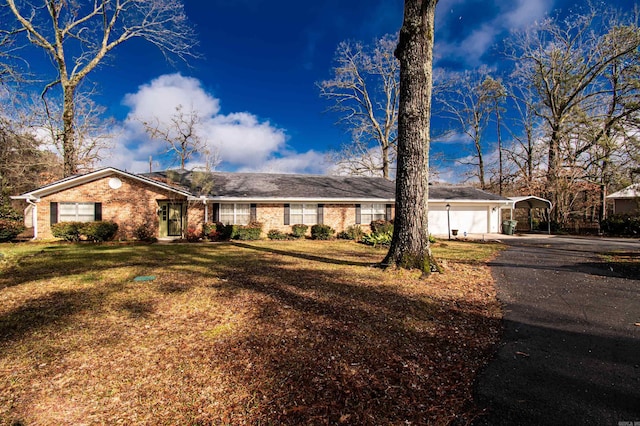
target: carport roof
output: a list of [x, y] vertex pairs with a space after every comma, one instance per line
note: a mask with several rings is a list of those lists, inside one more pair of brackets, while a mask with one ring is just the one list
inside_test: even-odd
[[533, 196], [522, 196], [518, 197], [509, 197], [509, 199], [513, 201], [514, 208], [552, 208], [552, 203], [548, 200], [539, 197]]

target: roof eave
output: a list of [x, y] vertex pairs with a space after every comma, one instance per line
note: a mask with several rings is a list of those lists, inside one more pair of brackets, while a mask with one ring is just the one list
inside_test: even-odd
[[151, 179], [110, 167], [99, 169], [99, 170], [75, 177], [63, 180], [30, 192], [22, 194], [17, 197], [25, 197], [29, 196], [39, 198], [82, 184], [89, 183], [114, 173], [166, 190], [174, 192], [187, 197], [193, 196], [192, 194]]
[[312, 202], [329, 203], [354, 203], [358, 202], [373, 203], [395, 203], [395, 199], [391, 198], [343, 198], [299, 197], [237, 197], [213, 196], [206, 199], [210, 201], [229, 202], [245, 202], [268, 203], [276, 203], [280, 202], [287, 203], [293, 203], [297, 202], [308, 203]]

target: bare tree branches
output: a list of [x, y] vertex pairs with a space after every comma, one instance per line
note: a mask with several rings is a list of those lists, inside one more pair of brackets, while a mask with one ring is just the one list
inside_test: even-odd
[[[637, 113], [637, 70], [630, 64], [637, 64], [640, 45], [640, 31], [634, 18], [610, 9], [591, 7], [588, 11], [574, 14], [563, 22], [549, 18], [528, 31], [515, 34], [509, 46], [508, 55], [516, 61], [516, 76], [522, 81], [531, 81], [538, 101], [536, 113], [544, 120], [547, 132], [547, 183], [548, 193], [555, 205], [554, 218], [558, 219], [565, 216], [570, 207], [564, 203], [563, 191], [574, 191], [565, 183], [574, 181], [576, 160], [604, 147], [603, 157], [608, 157], [606, 145], [611, 141], [611, 132], [627, 117]], [[622, 83], [620, 71], [621, 67], [636, 78], [626, 79], [631, 85], [627, 91]]]
[[[389, 34], [374, 42], [374, 46], [365, 46], [358, 42], [341, 42], [337, 48], [335, 58], [336, 65], [333, 70], [334, 78], [319, 82], [320, 95], [334, 104], [329, 108], [341, 115], [339, 121], [350, 130], [353, 147], [346, 143], [343, 152], [335, 156], [338, 165], [348, 170], [352, 168], [350, 162], [355, 165], [354, 169], [367, 174], [380, 174], [386, 178], [390, 178], [390, 170], [395, 160], [397, 141], [397, 129], [399, 82], [399, 64], [393, 54], [398, 40]], [[375, 157], [367, 155], [370, 148], [376, 148], [380, 153], [377, 157], [378, 161], [372, 162]], [[365, 157], [354, 157], [353, 153], [364, 153]]]
[[435, 91], [435, 101], [438, 106], [438, 115], [454, 122], [462, 133], [467, 136], [473, 144], [474, 150], [472, 154], [473, 160], [467, 164], [473, 166], [473, 175], [478, 178], [481, 188], [485, 190], [487, 186], [486, 175], [485, 152], [487, 145], [484, 139], [484, 134], [492, 112], [497, 111], [502, 96], [498, 90], [498, 86], [490, 81], [497, 82], [490, 77], [488, 68], [482, 67], [478, 69], [457, 73], [449, 73], [440, 80]]
[[184, 171], [186, 162], [198, 155], [203, 155], [205, 159], [205, 167], [213, 169], [220, 161], [216, 151], [211, 149], [208, 145], [201, 128], [201, 118], [198, 112], [192, 108], [185, 112], [182, 105], [178, 105], [175, 109], [176, 112], [165, 122], [156, 116], [151, 122], [143, 121], [142, 123], [147, 133], [151, 138], [164, 142], [167, 147], [167, 152], [173, 154], [175, 158], [180, 164], [180, 169]]
[[44, 96], [50, 87], [60, 85], [62, 92], [62, 141], [65, 177], [78, 172], [78, 162], [76, 130], [74, 118], [77, 104], [76, 91], [79, 85], [103, 60], [115, 47], [133, 38], [142, 38], [154, 45], [168, 58], [175, 57], [183, 59], [193, 55], [193, 48], [197, 44], [195, 34], [187, 19], [182, 2], [178, 0], [96, 0], [92, 2], [84, 2], [73, 0], [42, 0], [41, 6], [18, 0], [6, 0], [14, 17], [25, 32], [30, 42], [44, 50], [52, 60], [57, 72], [56, 78], [45, 88]]

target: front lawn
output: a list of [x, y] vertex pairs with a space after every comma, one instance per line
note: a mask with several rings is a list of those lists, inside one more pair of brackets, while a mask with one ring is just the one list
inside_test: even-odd
[[[435, 256], [445, 260], [447, 273], [420, 280], [417, 274], [404, 271], [386, 271], [370, 266], [382, 260], [387, 251], [349, 242], [262, 242], [181, 245], [2, 244], [0, 264], [0, 424], [426, 424], [464, 423], [478, 414], [471, 395], [474, 376], [486, 362], [498, 337], [500, 312], [488, 267], [483, 263], [501, 246], [454, 241], [434, 247]], [[148, 281], [133, 281], [140, 276], [156, 278]]]

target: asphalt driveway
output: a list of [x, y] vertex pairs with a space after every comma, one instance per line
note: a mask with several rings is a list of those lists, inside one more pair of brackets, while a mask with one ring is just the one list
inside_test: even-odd
[[491, 265], [498, 289], [498, 297], [504, 304], [505, 329], [501, 345], [495, 357], [478, 379], [476, 393], [477, 401], [487, 409], [487, 415], [477, 420], [477, 425], [523, 425], [538, 424], [561, 425], [613, 425], [640, 424], [640, 325], [640, 274], [638, 270], [626, 268], [619, 264], [605, 261], [599, 254], [614, 251], [640, 256], [640, 241], [570, 238], [537, 238], [529, 236], [504, 240], [509, 246]]

